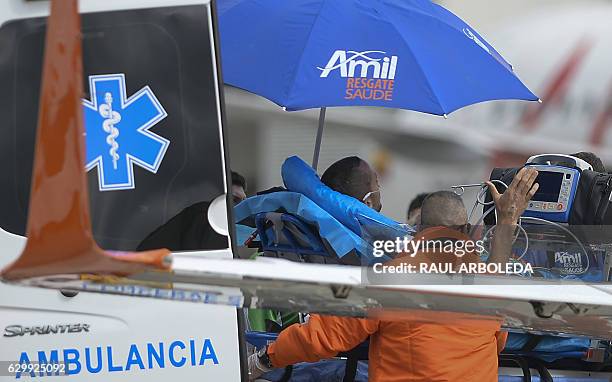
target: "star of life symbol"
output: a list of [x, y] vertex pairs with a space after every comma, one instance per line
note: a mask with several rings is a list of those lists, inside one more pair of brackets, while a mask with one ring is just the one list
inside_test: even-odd
[[128, 98], [126, 94], [125, 78], [124, 74], [110, 74], [106, 75], [93, 75], [89, 77], [91, 100], [82, 99], [86, 134], [86, 171], [98, 167], [99, 191], [135, 189], [133, 166], [137, 165], [153, 173], [158, 171], [170, 142], [166, 139], [148, 130], [168, 115], [150, 88], [146, 86]]

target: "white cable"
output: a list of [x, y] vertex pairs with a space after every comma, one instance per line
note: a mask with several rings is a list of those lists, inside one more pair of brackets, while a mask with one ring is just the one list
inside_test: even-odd
[[[468, 216], [468, 222], [470, 221], [476, 208], [479, 204], [485, 206], [493, 205], [494, 201], [492, 200], [489, 202], [485, 202], [481, 199], [486, 196], [488, 185], [485, 183], [478, 183], [476, 184], [468, 184], [451, 186], [451, 188], [456, 195], [461, 196], [465, 193], [465, 188], [477, 187], [481, 187], [477, 195], [476, 200]], [[500, 183], [506, 190], [509, 186], [504, 182], [500, 180], [491, 180], [492, 183]], [[485, 217], [490, 211], [490, 209], [484, 213]], [[484, 218], [479, 219], [478, 225]]]
[[[487, 190], [487, 184], [485, 183], [480, 190], [476, 200], [477, 202], [478, 203], [484, 206], [487, 205], [491, 205], [495, 202], [492, 200], [489, 202], [485, 202], [480, 199], [482, 197], [486, 196]], [[504, 191], [508, 189], [508, 185], [504, 182], [500, 180], [491, 180], [492, 183], [498, 183], [505, 187]]]
[[472, 232], [470, 232], [470, 236], [472, 235], [475, 229], [479, 224], [483, 222], [483, 221], [495, 208], [495, 206], [492, 206], [484, 212], [477, 222], [473, 225], [472, 230]]
[[[512, 260], [520, 261], [518, 260], [520, 260], [527, 254], [529, 246], [529, 239], [526, 231], [519, 222], [518, 226], [519, 232], [521, 231], [524, 233], [525, 237], [525, 248], [522, 254], [518, 257]], [[483, 236], [483, 241], [487, 240], [486, 239], [490, 234], [490, 233], [498, 226], [494, 225], [487, 230]], [[512, 241], [513, 245], [518, 237], [518, 232], [514, 237]]]
[[574, 233], [567, 228], [558, 223], [539, 218], [531, 217], [522, 217], [522, 219], [534, 221], [554, 226], [563, 230], [571, 236], [576, 242], [580, 247], [585, 255], [587, 261], [587, 265], [583, 272], [577, 274], [579, 275], [586, 274], [590, 266], [590, 262], [589, 255], [585, 248], [583, 244]]

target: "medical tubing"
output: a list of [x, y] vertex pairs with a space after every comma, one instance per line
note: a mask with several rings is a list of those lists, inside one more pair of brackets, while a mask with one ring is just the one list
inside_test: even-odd
[[[520, 260], [527, 254], [529, 246], [529, 239], [526, 231], [519, 222], [518, 226], [519, 230], [523, 232], [525, 236], [525, 248], [522, 254], [514, 260]], [[496, 226], [495, 224], [494, 226], [492, 226], [487, 230], [483, 236], [484, 241], [487, 237]], [[515, 242], [518, 237], [518, 233], [513, 239], [513, 243]]]
[[[474, 210], [480, 204], [484, 206], [495, 204], [493, 200], [487, 203], [480, 201], [481, 195], [486, 195], [486, 190], [488, 186], [484, 183], [477, 196], [476, 201], [473, 206], [469, 216], [468, 221], [470, 221]], [[486, 217], [491, 211], [495, 211], [496, 219], [497, 222], [497, 217], [496, 213], [495, 206], [493, 205], [483, 213], [479, 220], [473, 226], [476, 227], [483, 222]], [[499, 183], [507, 189], [508, 187], [504, 181], [498, 180], [493, 180], [492, 183]], [[471, 234], [474, 232], [472, 230]]]
[[[548, 221], [544, 219], [532, 217], [521, 217], [518, 226], [520, 230], [524, 233], [525, 239], [525, 248], [523, 252], [516, 260], [520, 260], [527, 254], [529, 247], [529, 239], [528, 235], [526, 231], [522, 225], [522, 220], [528, 220], [535, 221], [541, 223], [548, 224], [561, 229], [569, 234], [576, 242], [581, 248], [586, 257], [587, 265], [583, 272], [577, 273], [580, 275], [587, 273], [590, 266], [590, 261], [588, 253], [582, 242], [568, 229], [560, 224], [554, 222]], [[487, 230], [483, 236], [483, 240], [487, 238], [490, 233], [496, 226], [492, 226]], [[483, 214], [484, 217], [490, 213], [490, 209]], [[518, 236], [518, 235], [513, 239], [513, 243]]]
[[[478, 203], [474, 203], [474, 204], [468, 216], [468, 221], [469, 223], [472, 219], [472, 217], [475, 211], [477, 206], [478, 206]], [[486, 212], [485, 213], [486, 215]]]
[[[485, 202], [480, 199], [482, 196], [486, 196], [486, 191], [488, 187], [485, 183], [479, 192], [476, 199], [477, 203], [478, 203], [484, 206], [494, 204], [494, 201], [492, 200], [489, 202]], [[498, 183], [505, 187], [505, 191], [506, 190], [508, 189], [508, 185], [504, 182], [500, 180], [491, 180], [492, 183]]]
[[[489, 202], [485, 202], [481, 199], [486, 195], [487, 187], [489, 186], [485, 183], [478, 185], [466, 185], [456, 186], [450, 187], [456, 190], [460, 190], [460, 194], [455, 191], [456, 194], [460, 196], [464, 194], [466, 187], [480, 186], [481, 188], [478, 192], [476, 200], [468, 216], [468, 222], [472, 220], [473, 213], [478, 205], [488, 206], [494, 204], [493, 199]], [[490, 212], [491, 208], [484, 212], [483, 216], [479, 219], [475, 226], [479, 225]], [[508, 187], [506, 183], [500, 180], [491, 180], [492, 183], [499, 183], [507, 189]]]
[[[472, 232], [470, 232], [470, 236], [472, 235], [477, 226], [481, 224], [488, 214], [490, 214], [495, 208], [495, 206], [491, 206], [485, 211], [479, 219], [472, 227]], [[477, 205], [475, 202], [475, 206]]]
[[522, 217], [522, 219], [529, 220], [552, 225], [563, 230], [569, 234], [576, 242], [580, 246], [584, 253], [587, 261], [587, 265], [584, 271], [577, 274], [581, 275], [586, 273], [590, 267], [590, 261], [588, 253], [582, 242], [579, 240], [575, 234], [565, 227], [558, 223], [539, 218], [531, 217]]

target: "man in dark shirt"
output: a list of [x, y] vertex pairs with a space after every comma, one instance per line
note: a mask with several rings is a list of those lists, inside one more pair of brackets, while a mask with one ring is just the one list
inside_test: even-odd
[[[223, 249], [228, 247], [228, 238], [216, 232], [210, 225], [207, 215], [210, 204], [211, 203], [207, 201], [197, 203], [186, 208], [150, 234], [141, 242], [137, 249], [141, 251], [153, 249], [166, 248], [172, 251], [201, 250]], [[246, 198], [246, 182], [243, 176], [233, 171], [232, 172], [232, 198], [234, 203], [238, 203]]]

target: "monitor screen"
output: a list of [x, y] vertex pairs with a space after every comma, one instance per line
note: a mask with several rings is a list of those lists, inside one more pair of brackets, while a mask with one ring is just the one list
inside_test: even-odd
[[563, 173], [555, 172], [539, 172], [536, 181], [538, 183], [539, 187], [537, 191], [532, 200], [536, 201], [549, 202], [556, 202], [558, 201], [564, 175]]

